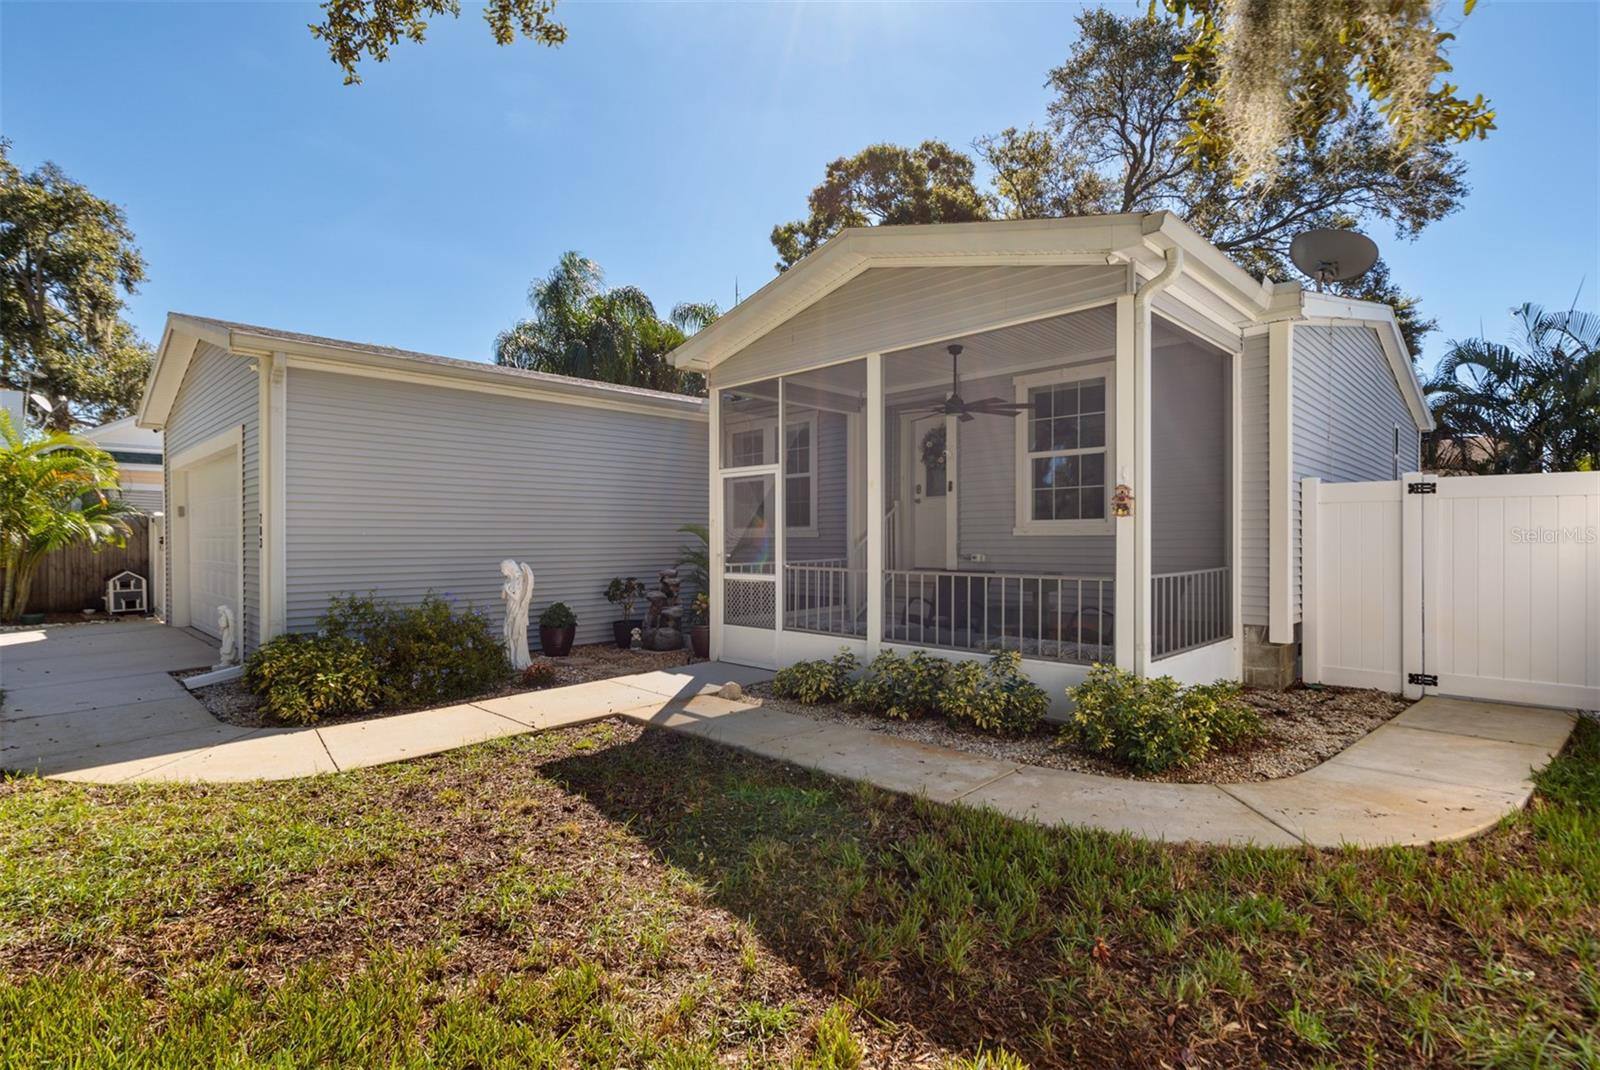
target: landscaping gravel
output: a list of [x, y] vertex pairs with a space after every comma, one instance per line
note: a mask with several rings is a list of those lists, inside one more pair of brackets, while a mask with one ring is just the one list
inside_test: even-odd
[[1117, 777], [1179, 783], [1221, 783], [1268, 780], [1289, 776], [1316, 766], [1399, 714], [1412, 703], [1400, 696], [1376, 690], [1298, 687], [1285, 691], [1247, 689], [1242, 697], [1259, 711], [1269, 732], [1259, 743], [1233, 752], [1216, 754], [1194, 766], [1151, 774], [1136, 774], [1108, 760], [1091, 755], [1058, 738], [1059, 726], [1049, 724], [1039, 734], [1018, 738], [1003, 738], [952, 726], [936, 718], [905, 723], [855, 712], [838, 705], [809, 706], [772, 697], [770, 684], [756, 684], [747, 690], [765, 706], [819, 720], [861, 727], [932, 745], [947, 747], [1002, 761]]

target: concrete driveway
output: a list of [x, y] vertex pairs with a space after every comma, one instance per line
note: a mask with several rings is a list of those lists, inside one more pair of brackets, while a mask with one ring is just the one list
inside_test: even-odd
[[0, 634], [0, 768], [69, 777], [76, 771], [109, 766], [155, 766], [187, 751], [238, 738], [252, 730], [220, 724], [169, 672], [211, 665], [217, 650], [188, 634], [149, 620], [64, 626]]
[[95, 783], [170, 781], [220, 782], [256, 779], [287, 779], [419, 757], [503, 736], [545, 730], [621, 714], [650, 719], [728, 681], [749, 683], [770, 677], [766, 671], [708, 663], [386, 717], [309, 727], [250, 728], [221, 724], [169, 672], [210, 665], [216, 649], [184, 632], [150, 621], [56, 627], [0, 634], [0, 769]]

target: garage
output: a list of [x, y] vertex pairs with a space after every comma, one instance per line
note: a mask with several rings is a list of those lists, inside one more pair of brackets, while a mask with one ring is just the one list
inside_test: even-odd
[[237, 458], [230, 453], [196, 466], [187, 473], [188, 598], [191, 626], [213, 636], [218, 636], [218, 606], [236, 607], [241, 543]]

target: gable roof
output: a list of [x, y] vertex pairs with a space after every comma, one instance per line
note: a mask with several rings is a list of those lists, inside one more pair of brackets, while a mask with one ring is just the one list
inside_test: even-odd
[[200, 343], [207, 343], [241, 357], [269, 357], [276, 352], [314, 362], [320, 367], [390, 373], [428, 379], [446, 386], [491, 388], [558, 401], [577, 402], [703, 418], [708, 406], [703, 398], [455, 358], [181, 313], [170, 312], [135, 420], [141, 428], [159, 428], [165, 425], [188, 367]]
[[1273, 286], [1256, 280], [1169, 211], [1050, 219], [846, 228], [673, 351], [672, 358], [678, 366], [706, 371], [871, 267], [1013, 266], [1091, 264], [1127, 264], [1149, 276], [1162, 270], [1166, 249], [1182, 248], [1188, 260], [1187, 275], [1244, 320], [1269, 310], [1274, 294]]
[[1184, 267], [1170, 289], [1203, 298], [1238, 330], [1279, 319], [1311, 318], [1369, 326], [1377, 331], [1399, 388], [1419, 425], [1431, 430], [1433, 422], [1403, 338], [1389, 306], [1310, 292], [1297, 283], [1258, 281], [1174, 214], [1166, 211], [1050, 219], [846, 228], [674, 350], [670, 357], [678, 367], [708, 371], [871, 268], [1017, 265], [1125, 264], [1138, 277], [1152, 277], [1164, 268], [1166, 250], [1177, 248], [1184, 252]]

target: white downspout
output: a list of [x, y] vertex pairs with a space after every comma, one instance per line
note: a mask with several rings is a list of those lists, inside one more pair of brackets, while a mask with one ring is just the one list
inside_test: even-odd
[[1151, 307], [1154, 297], [1171, 283], [1183, 269], [1185, 258], [1182, 248], [1174, 246], [1165, 251], [1165, 266], [1159, 273], [1137, 288], [1134, 297], [1134, 316], [1135, 380], [1133, 384], [1135, 413], [1134, 500], [1134, 631], [1134, 670], [1141, 675], [1147, 675], [1151, 666], [1152, 598], [1152, 401], [1153, 368], [1151, 340]]

